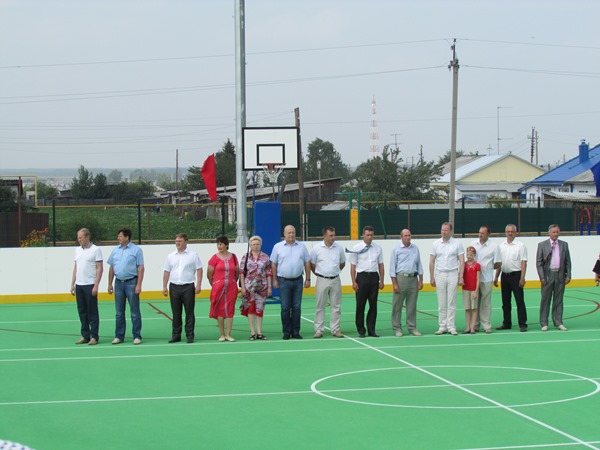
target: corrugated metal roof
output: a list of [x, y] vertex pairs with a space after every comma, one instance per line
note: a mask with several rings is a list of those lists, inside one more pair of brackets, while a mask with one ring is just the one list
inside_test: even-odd
[[525, 185], [523, 189], [532, 185], [561, 185], [575, 177], [589, 170], [597, 164], [600, 163], [600, 145], [597, 145], [589, 150], [589, 159], [583, 162], [579, 162], [579, 153], [578, 151], [577, 156], [557, 167], [538, 177]]
[[[509, 154], [496, 155], [482, 156], [467, 164], [461, 167], [457, 167], [455, 175], [455, 180], [458, 181], [484, 168], [510, 156], [520, 159], [519, 157], [508, 153]], [[442, 176], [438, 182], [441, 183], [450, 183], [450, 172]], [[529, 163], [528, 161], [522, 160], [525, 162]]]

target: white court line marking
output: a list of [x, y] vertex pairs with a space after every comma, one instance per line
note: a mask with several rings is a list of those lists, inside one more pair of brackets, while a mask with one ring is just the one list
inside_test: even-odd
[[[421, 366], [421, 368], [440, 368], [501, 369], [519, 371], [539, 372], [562, 375], [572, 377], [569, 381], [585, 381], [590, 383], [596, 387], [593, 391], [574, 397], [567, 398], [534, 403], [504, 405], [512, 408], [537, 406], [560, 403], [582, 399], [595, 395], [600, 391], [600, 383], [590, 378], [563, 372], [542, 369], [530, 368], [498, 366], [453, 365], [431, 365], [429, 366]], [[497, 406], [438, 406], [416, 405], [409, 405], [389, 403], [378, 403], [342, 398], [331, 395], [322, 395], [331, 399], [345, 402], [375, 406], [420, 409], [484, 409], [497, 408]], [[351, 375], [384, 371], [391, 370], [399, 370], [410, 369], [410, 367], [394, 367], [392, 368], [382, 368], [361, 370], [332, 375], [322, 378], [312, 385], [316, 387], [321, 382], [344, 376]], [[457, 385], [463, 386], [474, 386], [478, 384], [457, 383]], [[480, 385], [498, 385], [502, 383], [494, 382]], [[317, 393], [325, 392], [325, 390], [316, 389]], [[445, 387], [451, 388], [452, 386], [445, 384]], [[429, 387], [426, 385], [421, 387], [425, 389]], [[524, 381], [520, 384], [530, 384]], [[333, 392], [329, 388], [328, 393]], [[540, 382], [539, 379], [534, 382]]]
[[190, 395], [184, 396], [139, 397], [132, 397], [97, 399], [82, 399], [60, 400], [36, 401], [12, 402], [0, 402], [0, 406], [12, 406], [35, 405], [69, 404], [90, 403], [124, 402], [129, 401], [153, 401], [176, 400], [199, 399], [242, 397], [271, 396], [284, 395], [313, 394], [313, 391], [288, 391], [286, 392], [271, 392], [249, 393], [221, 394]]
[[[536, 444], [517, 446], [490, 447], [481, 447], [466, 449], [458, 449], [461, 450], [500, 450], [523, 449], [551, 448], [558, 447], [564, 447], [579, 446], [580, 444], [572, 442], [574, 443], [565, 443], [543, 444]], [[600, 444], [600, 441], [589, 441], [590, 444]]]
[[[495, 405], [509, 412], [565, 437], [568, 439], [595, 450], [600, 450], [600, 449], [572, 435], [532, 417], [527, 415], [487, 397], [461, 386], [434, 373], [412, 364], [404, 360], [379, 349], [352, 337], [345, 336], [345, 338], [350, 340], [394, 360], [441, 381], [477, 398]], [[319, 392], [315, 390], [315, 386], [320, 381], [318, 380], [311, 385], [311, 390], [320, 396]], [[312, 322], [308, 319], [301, 317], [305, 320]]]
[[[0, 402], [0, 406], [17, 406], [47, 404], [45, 405], [60, 404], [89, 403], [124, 402], [125, 401], [146, 401], [169, 400], [203, 399], [220, 398], [248, 397], [285, 395], [314, 394], [311, 389], [306, 391], [263, 392], [255, 393], [240, 393], [218, 394], [189, 395], [183, 396], [140, 397], [126, 397], [98, 399], [81, 399], [59, 400]], [[324, 390], [321, 392], [330, 393], [345, 392], [368, 391], [374, 389], [372, 388], [362, 388], [360, 389], [338, 389]], [[529, 383], [529, 381], [525, 382], [488, 383], [489, 385], [502, 384], [512, 384]], [[443, 385], [437, 385], [427, 386], [426, 388], [452, 387], [445, 384]], [[409, 387], [400, 387], [397, 389], [406, 389]], [[577, 380], [561, 380], [564, 381], [579, 381]], [[481, 385], [486, 383], [475, 384]]]
[[[443, 338], [431, 335], [417, 338], [413, 342], [431, 338], [439, 341], [439, 344], [388, 345], [379, 347], [383, 349], [406, 349], [464, 347], [483, 346], [539, 345], [598, 342], [600, 338], [559, 340], [496, 342], [492, 341], [482, 342], [468, 342], [461, 339], [462, 343], [441, 343]], [[105, 351], [125, 351], [129, 350], [137, 352], [143, 351], [140, 347], [124, 344], [115, 346], [107, 345], [96, 346], [93, 350], [86, 346], [35, 348], [20, 348], [0, 349], [0, 353], [7, 352], [21, 353], [26, 352], [42, 352], [55, 351], [60, 352]], [[83, 360], [99, 358], [114, 358], [159, 357], [184, 356], [209, 356], [214, 354], [206, 353], [184, 353], [180, 354], [171, 354], [104, 356], [59, 357], [33, 358], [22, 359], [18, 358], [10, 359], [0, 359], [0, 362], [39, 361], [66, 360]], [[322, 348], [308, 349], [265, 350], [245, 352], [225, 352], [213, 353], [218, 355], [261, 354], [288, 352], [320, 351], [324, 352], [349, 351], [367, 351], [369, 348], [358, 348], [354, 347], [348, 348]], [[307, 340], [289, 342], [284, 345], [309, 345], [314, 344], [322, 346], [334, 343], [339, 344], [339, 340], [327, 339], [314, 340], [306, 339]], [[197, 341], [202, 349], [208, 346], [228, 346], [231, 344], [211, 341]], [[167, 348], [173, 348], [173, 344], [150, 344], [143, 347], [144, 349]], [[388, 340], [399, 342], [405, 339], [392, 336], [377, 338], [382, 342]], [[233, 345], [261, 345], [254, 342], [240, 341]], [[269, 342], [284, 342], [276, 340], [270, 340]]]

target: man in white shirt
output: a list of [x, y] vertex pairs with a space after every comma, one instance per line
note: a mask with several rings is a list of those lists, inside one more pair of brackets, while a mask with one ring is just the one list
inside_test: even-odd
[[163, 285], [163, 296], [170, 295], [170, 302], [173, 316], [172, 321], [172, 336], [168, 343], [180, 342], [183, 328], [182, 313], [184, 309], [186, 317], [185, 324], [185, 331], [188, 343], [193, 343], [195, 338], [195, 296], [200, 293], [203, 274], [202, 264], [197, 253], [188, 248], [188, 236], [184, 233], [178, 233], [175, 240], [176, 250], [168, 255], [164, 264]]
[[339, 275], [341, 271], [345, 266], [346, 260], [344, 250], [341, 246], [335, 243], [335, 228], [330, 226], [323, 227], [323, 241], [312, 248], [310, 264], [312, 272], [316, 275], [316, 302], [314, 326], [315, 331], [314, 338], [322, 338], [324, 330], [325, 307], [329, 298], [331, 311], [330, 314], [330, 331], [334, 337], [344, 337], [340, 330], [341, 304], [341, 281]]
[[[363, 228], [362, 234], [363, 242], [356, 244], [349, 252], [348, 260], [350, 263], [350, 271], [353, 288], [356, 294], [356, 314], [355, 321], [359, 337], [364, 338], [367, 331], [370, 337], [379, 337], [376, 332], [376, 328], [378, 292], [384, 287], [384, 274], [383, 253], [381, 247], [373, 242], [374, 236], [374, 228], [368, 225]], [[366, 322], [366, 330], [364, 313], [367, 300], [369, 305]]]
[[465, 258], [463, 246], [458, 240], [452, 237], [453, 226], [450, 223], [446, 222], [441, 225], [441, 239], [434, 241], [430, 256], [429, 269], [431, 278], [430, 283], [436, 290], [438, 301], [438, 311], [439, 329], [434, 334], [439, 335], [449, 332], [452, 335], [457, 335], [455, 323], [457, 290], [459, 285], [463, 285], [464, 258]]
[[505, 229], [506, 241], [502, 242], [499, 247], [501, 262], [501, 268], [496, 269], [494, 280], [494, 286], [498, 286], [498, 276], [502, 270], [501, 283], [503, 317], [503, 323], [495, 329], [500, 330], [511, 329], [512, 325], [511, 297], [514, 293], [515, 302], [517, 306], [517, 310], [519, 327], [521, 332], [527, 332], [527, 313], [524, 298], [524, 292], [523, 288], [526, 282], [525, 277], [527, 266], [527, 249], [523, 243], [515, 239], [517, 230], [516, 224], [508, 224]]
[[86, 228], [82, 228], [77, 233], [77, 239], [80, 246], [75, 249], [74, 267], [72, 277], [71, 290], [71, 294], [76, 296], [77, 306], [81, 324], [81, 337], [75, 344], [80, 344], [97, 345], [99, 338], [99, 320], [98, 301], [97, 296], [100, 282], [103, 272], [103, 258], [101, 250], [91, 242], [91, 236], [90, 231]]
[[498, 246], [489, 239], [490, 233], [490, 229], [488, 225], [482, 225], [479, 230], [479, 239], [473, 240], [471, 244], [476, 250], [476, 261], [481, 265], [478, 305], [479, 323], [488, 334], [492, 332], [491, 318], [492, 308], [491, 300], [494, 274], [494, 270], [501, 268], [501, 260]]

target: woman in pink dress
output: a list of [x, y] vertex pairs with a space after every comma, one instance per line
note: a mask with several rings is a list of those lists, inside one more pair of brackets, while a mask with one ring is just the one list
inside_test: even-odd
[[212, 287], [210, 297], [211, 303], [209, 317], [217, 319], [220, 332], [220, 336], [219, 341], [226, 341], [233, 342], [236, 340], [231, 336], [232, 324], [238, 292], [237, 282], [239, 274], [239, 269], [237, 257], [233, 253], [229, 252], [229, 239], [225, 236], [221, 236], [216, 239], [218, 252], [208, 261], [207, 278]]
[[268, 254], [261, 252], [262, 240], [259, 236], [252, 236], [249, 242], [250, 248], [250, 252], [243, 256], [240, 263], [240, 273], [242, 300], [241, 311], [242, 315], [247, 316], [249, 322], [251, 334], [249, 339], [253, 341], [257, 339], [262, 340], [268, 339], [262, 333], [262, 323], [266, 298], [270, 296], [272, 292], [271, 285], [272, 279], [271, 265]]

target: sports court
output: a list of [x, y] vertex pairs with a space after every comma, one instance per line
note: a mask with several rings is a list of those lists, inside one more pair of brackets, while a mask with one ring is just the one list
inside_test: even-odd
[[[266, 307], [264, 333], [270, 340], [249, 342], [247, 320], [237, 314], [234, 323], [236, 343], [218, 342], [217, 322], [208, 318], [208, 299], [197, 301], [196, 343], [170, 344], [170, 306], [166, 300], [142, 301], [144, 344], [133, 347], [129, 333], [125, 344], [110, 345], [114, 329], [114, 303], [101, 301], [100, 344], [76, 346], [79, 326], [75, 303], [0, 304], [0, 437], [35, 449], [246, 448], [340, 449], [379, 448], [459, 449], [600, 448], [600, 428], [597, 420], [600, 409], [600, 288], [572, 287], [565, 294], [565, 322], [568, 332], [538, 330], [539, 288], [525, 291], [530, 331], [521, 334], [517, 328], [486, 335], [433, 336], [437, 326], [437, 305], [434, 292], [424, 292], [419, 296], [417, 323], [423, 337], [394, 337], [390, 325], [391, 294], [380, 293], [377, 338], [359, 339], [354, 324], [354, 296], [344, 294], [342, 331], [346, 337], [313, 339], [314, 296], [303, 297], [303, 340], [282, 341], [278, 304]], [[494, 290], [493, 324], [501, 323], [500, 293]], [[465, 322], [461, 305], [456, 312], [459, 331]]]

